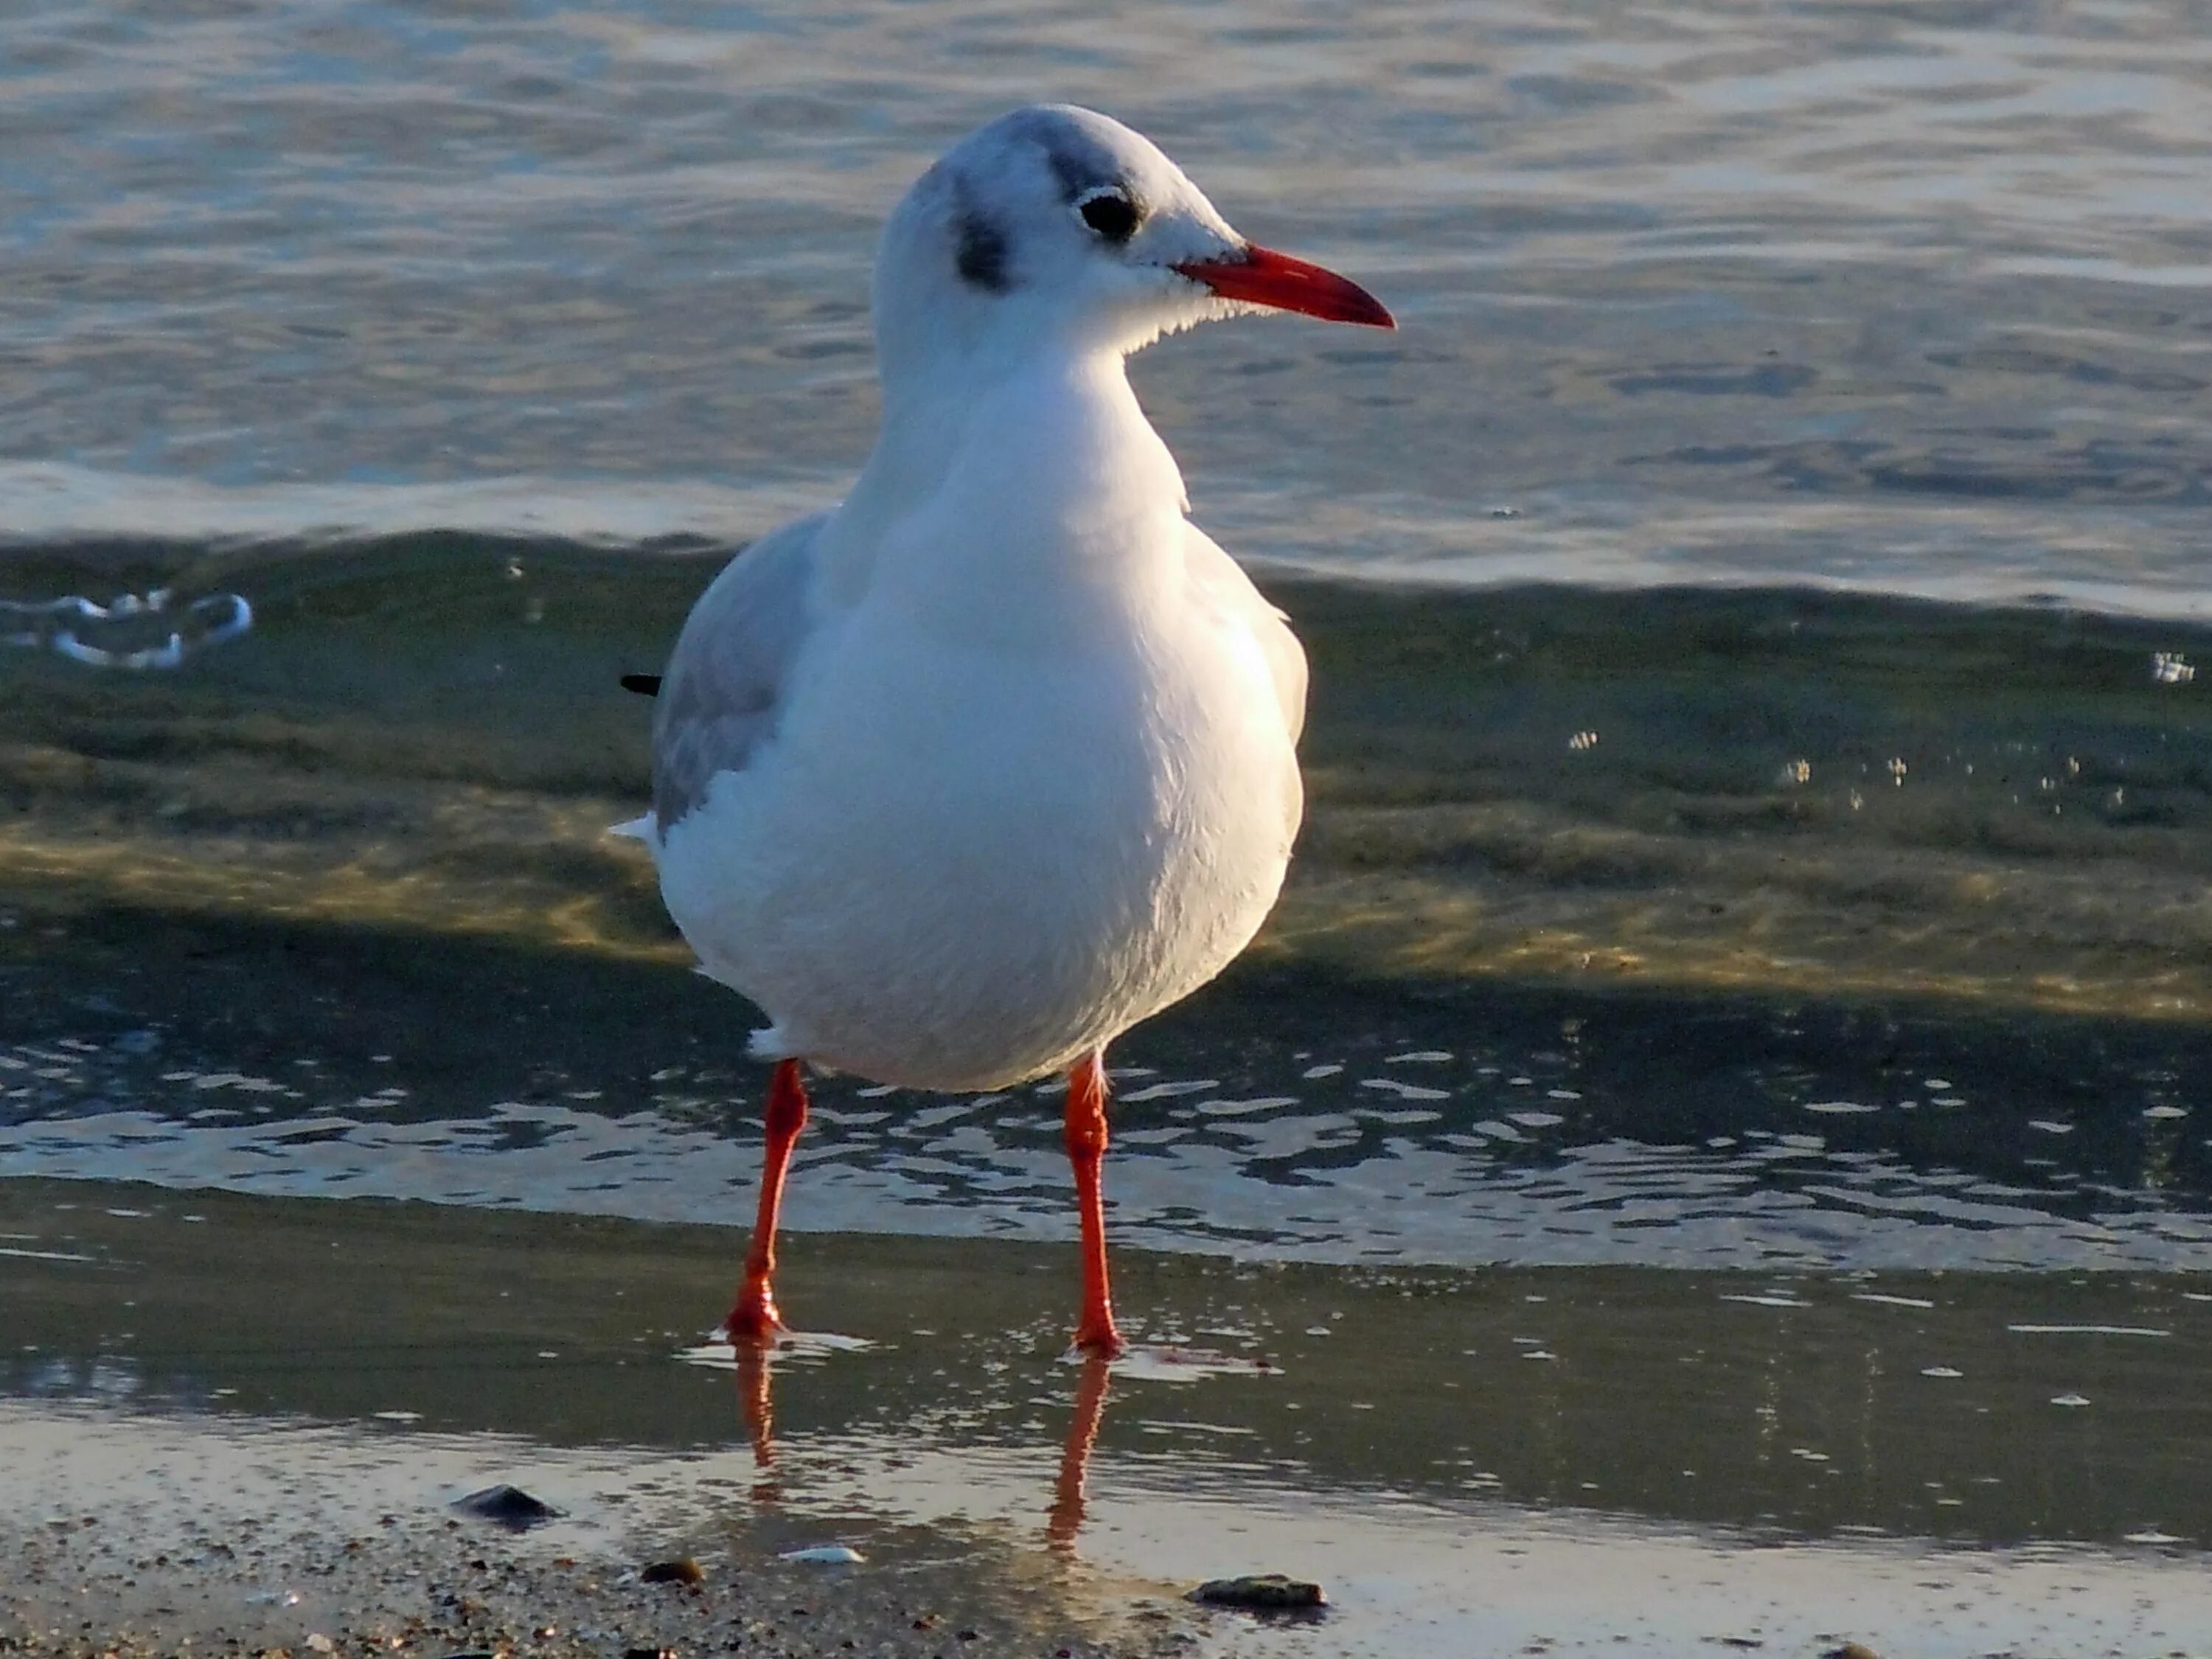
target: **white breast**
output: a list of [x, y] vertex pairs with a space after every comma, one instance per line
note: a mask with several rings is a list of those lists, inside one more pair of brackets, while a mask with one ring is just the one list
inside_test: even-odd
[[805, 664], [775, 738], [746, 770], [717, 778], [702, 805], [668, 831], [659, 854], [668, 907], [709, 971], [755, 1000], [775, 1021], [756, 1048], [915, 1087], [991, 1088], [1063, 1066], [1211, 978], [1251, 939], [1279, 892], [1297, 819], [1297, 769], [1274, 679], [1248, 618], [1195, 580], [1146, 618], [1051, 634], [1042, 648], [917, 629], [902, 606], [864, 606], [826, 628]]

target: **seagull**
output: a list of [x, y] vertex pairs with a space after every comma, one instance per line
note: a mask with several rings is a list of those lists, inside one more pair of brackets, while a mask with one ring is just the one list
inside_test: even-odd
[[665, 903], [703, 970], [768, 1015], [749, 1052], [772, 1063], [757, 1220], [726, 1334], [738, 1346], [772, 1345], [785, 1330], [773, 1291], [785, 1173], [808, 1112], [805, 1066], [921, 1091], [983, 1092], [1066, 1073], [1065, 1140], [1080, 1212], [1083, 1287], [1076, 1346], [1110, 1358], [1125, 1346], [1111, 1307], [1099, 1170], [1108, 1139], [1105, 1048], [1124, 1031], [1212, 980], [1251, 940], [1278, 897], [1303, 810], [1297, 757], [1308, 670], [1287, 620], [1189, 517], [1182, 477], [1127, 380], [1126, 358], [1158, 338], [1205, 321], [1273, 310], [1390, 329], [1390, 313], [1352, 282], [1242, 238], [1165, 154], [1127, 125], [1079, 106], [1029, 106], [985, 125], [927, 168], [887, 220], [871, 283], [883, 416], [873, 453], [842, 503], [769, 533], [735, 557], [696, 602], [655, 688], [651, 811], [625, 829], [651, 848]]

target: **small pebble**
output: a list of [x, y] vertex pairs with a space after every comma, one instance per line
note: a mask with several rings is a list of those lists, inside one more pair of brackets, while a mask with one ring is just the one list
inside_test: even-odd
[[1880, 1659], [1874, 1650], [1862, 1644], [1852, 1641], [1823, 1653], [1822, 1659]]

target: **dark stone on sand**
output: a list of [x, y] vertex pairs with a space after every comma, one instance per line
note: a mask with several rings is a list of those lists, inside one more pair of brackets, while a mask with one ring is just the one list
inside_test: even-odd
[[1281, 1574], [1261, 1574], [1208, 1581], [1190, 1593], [1190, 1599], [1202, 1603], [1261, 1612], [1315, 1612], [1327, 1607], [1327, 1599], [1322, 1586], [1316, 1583], [1294, 1579]]
[[1825, 1651], [1821, 1659], [1879, 1659], [1879, 1656], [1872, 1650], [1861, 1643], [1852, 1641]]
[[653, 1563], [644, 1567], [640, 1575], [641, 1581], [649, 1583], [676, 1583], [686, 1585], [702, 1584], [706, 1575], [696, 1561], [687, 1557]]
[[513, 1531], [520, 1532], [560, 1516], [563, 1512], [518, 1487], [505, 1483], [471, 1493], [457, 1500], [453, 1507]]

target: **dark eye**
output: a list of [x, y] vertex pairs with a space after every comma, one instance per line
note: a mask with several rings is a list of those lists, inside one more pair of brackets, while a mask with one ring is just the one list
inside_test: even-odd
[[1138, 228], [1142, 217], [1139, 209], [1126, 192], [1115, 186], [1103, 186], [1088, 192], [1076, 203], [1076, 210], [1088, 228], [1109, 242], [1119, 244], [1127, 241]]

